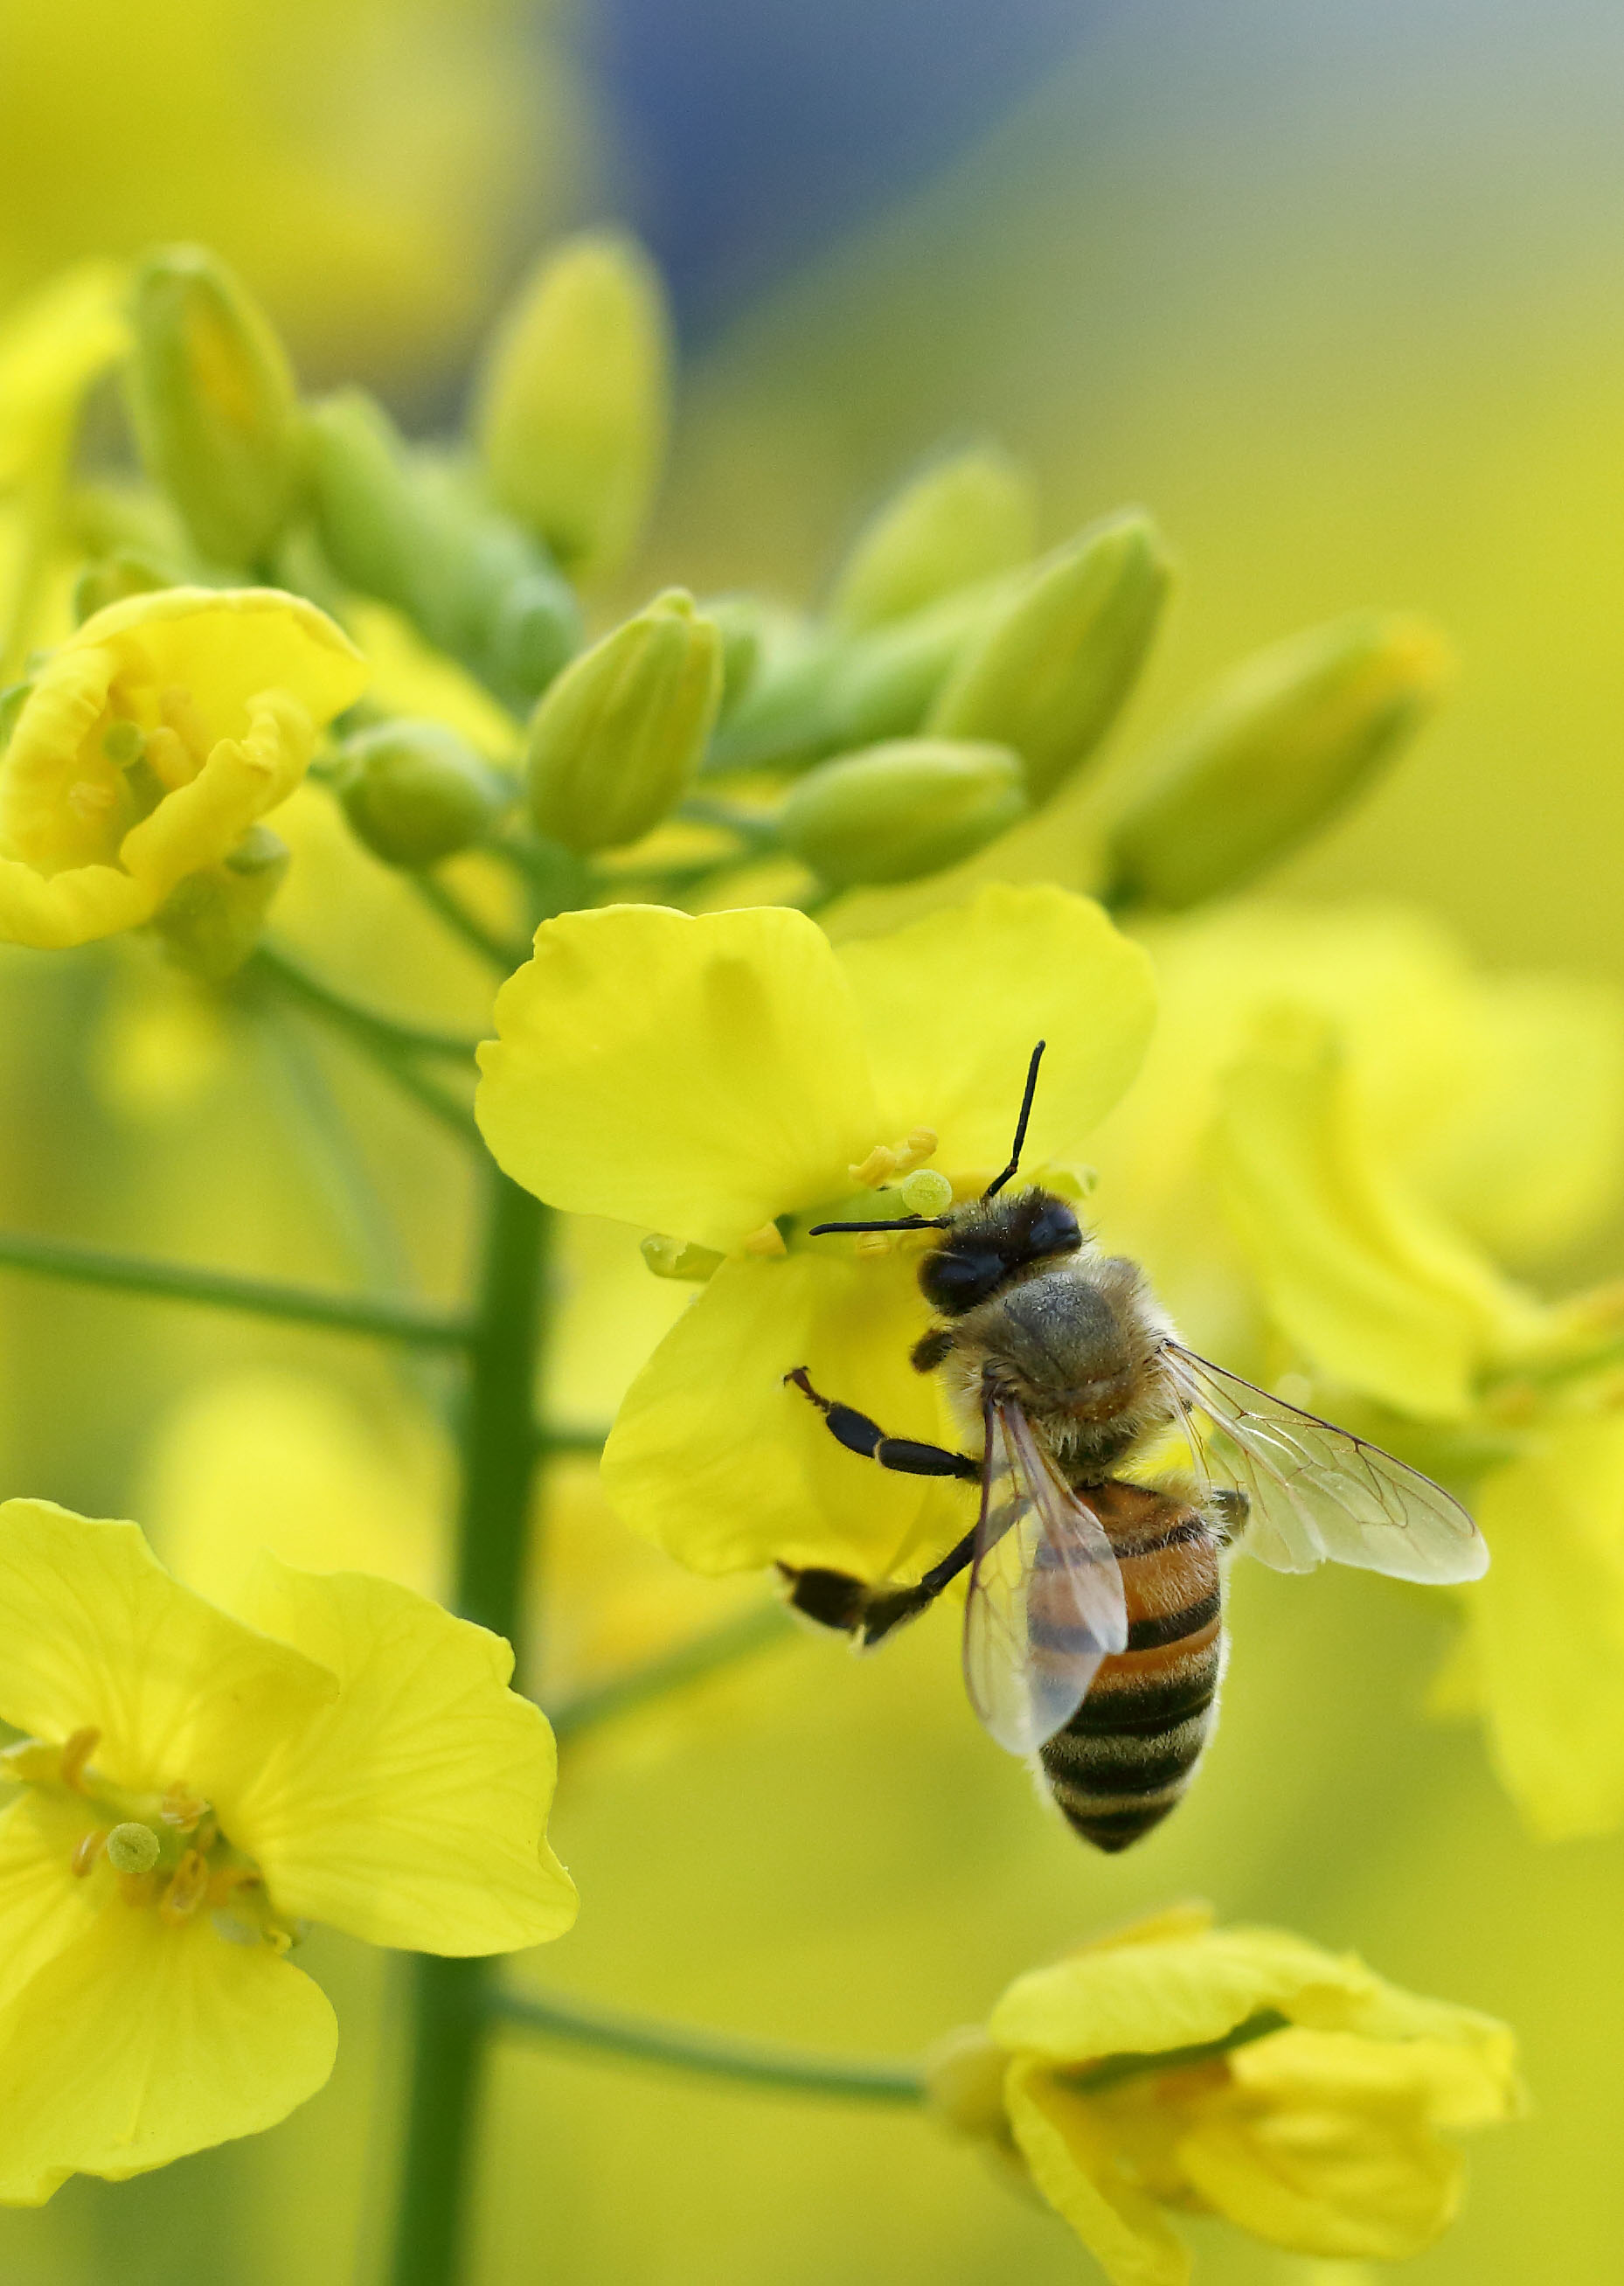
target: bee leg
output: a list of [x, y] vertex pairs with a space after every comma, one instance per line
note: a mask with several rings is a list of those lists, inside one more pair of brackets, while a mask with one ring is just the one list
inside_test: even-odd
[[940, 1327], [930, 1330], [917, 1342], [911, 1352], [911, 1360], [916, 1370], [924, 1373], [931, 1371], [942, 1364], [955, 1346], [955, 1337], [950, 1330]]
[[803, 1367], [783, 1376], [786, 1384], [793, 1385], [823, 1413], [828, 1431], [849, 1450], [895, 1471], [928, 1477], [950, 1477], [979, 1484], [981, 1474], [981, 1462], [937, 1446], [917, 1440], [887, 1437], [875, 1422], [843, 1403], [828, 1399], [814, 1389]]

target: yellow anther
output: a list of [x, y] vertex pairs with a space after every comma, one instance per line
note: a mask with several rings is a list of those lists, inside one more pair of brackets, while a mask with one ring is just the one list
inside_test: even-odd
[[927, 1126], [920, 1125], [911, 1131], [901, 1147], [897, 1147], [897, 1173], [906, 1173], [934, 1155], [940, 1139], [937, 1131]]
[[94, 1869], [108, 1841], [108, 1829], [96, 1826], [82, 1835], [71, 1854], [70, 1865], [73, 1875], [81, 1879], [88, 1877]]
[[862, 1163], [848, 1166], [848, 1173], [855, 1185], [877, 1189], [918, 1166], [935, 1153], [939, 1139], [936, 1131], [919, 1125], [894, 1145], [876, 1145]]
[[161, 1805], [159, 1815], [164, 1824], [180, 1833], [192, 1833], [209, 1810], [209, 1803], [185, 1786], [177, 1785], [168, 1788]]
[[871, 1258], [885, 1256], [892, 1250], [894, 1241], [886, 1234], [879, 1232], [860, 1233], [853, 1239], [853, 1254], [861, 1258]]
[[879, 1188], [895, 1171], [897, 1162], [895, 1153], [885, 1145], [876, 1145], [862, 1163], [848, 1166], [848, 1174], [854, 1184], [863, 1187]]
[[197, 767], [193, 761], [183, 742], [172, 728], [159, 726], [146, 735], [144, 759], [163, 788], [171, 792], [190, 784], [197, 774]]
[[67, 804], [83, 822], [91, 823], [105, 816], [114, 806], [117, 798], [117, 789], [104, 782], [83, 780], [73, 784], [67, 793]]
[[159, 1906], [160, 1916], [167, 1922], [177, 1926], [188, 1919], [206, 1896], [209, 1886], [209, 1869], [202, 1853], [193, 1848], [184, 1854], [166, 1888]]
[[60, 1750], [58, 1775], [60, 1783], [72, 1789], [82, 1791], [84, 1773], [90, 1758], [99, 1740], [101, 1734], [99, 1729], [86, 1727], [72, 1733]]
[[774, 1222], [769, 1221], [748, 1235], [743, 1242], [744, 1251], [754, 1257], [770, 1258], [784, 1256], [788, 1251], [783, 1235]]

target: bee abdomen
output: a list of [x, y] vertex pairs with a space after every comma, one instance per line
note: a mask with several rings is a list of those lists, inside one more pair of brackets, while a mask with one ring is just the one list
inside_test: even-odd
[[[1155, 1517], [1153, 1530], [1113, 1535], [1122, 1565], [1130, 1621], [1127, 1650], [1102, 1663], [1087, 1696], [1069, 1723], [1041, 1749], [1041, 1763], [1050, 1791], [1073, 1830], [1100, 1849], [1115, 1854], [1140, 1838], [1170, 1813], [1187, 1788], [1213, 1728], [1226, 1650], [1216, 1547], [1204, 1528], [1191, 1532], [1188, 1513], [1175, 1525]], [[1127, 1520], [1112, 1513], [1113, 1526]]]

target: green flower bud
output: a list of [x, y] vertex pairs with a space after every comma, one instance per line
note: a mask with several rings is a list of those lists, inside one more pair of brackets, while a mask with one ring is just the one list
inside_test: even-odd
[[133, 551], [124, 551], [87, 564], [78, 575], [71, 602], [75, 624], [81, 624], [98, 611], [136, 594], [154, 592], [173, 583], [165, 568]]
[[493, 494], [501, 507], [540, 536], [574, 577], [594, 578], [615, 568], [631, 549], [643, 521], [659, 470], [667, 424], [668, 328], [659, 279], [642, 248], [624, 236], [592, 234], [569, 240], [540, 261], [499, 328], [479, 397], [474, 428]]
[[1171, 568], [1154, 524], [1139, 513], [1126, 513], [1095, 525], [1035, 568], [942, 690], [925, 725], [929, 734], [1006, 743], [1021, 754], [1033, 801], [1043, 803], [1103, 737], [1135, 682], [1167, 597]]
[[753, 595], [736, 594], [707, 599], [701, 608], [718, 627], [722, 642], [723, 682], [718, 720], [725, 721], [753, 685], [768, 649], [774, 614], [772, 608]]
[[437, 721], [405, 719], [382, 722], [346, 741], [335, 784], [338, 797], [359, 840], [388, 863], [406, 868], [425, 868], [467, 847], [490, 826], [503, 807], [503, 791], [493, 772], [454, 732]]
[[222, 863], [191, 874], [178, 883], [151, 923], [177, 964], [207, 981], [219, 981], [235, 973], [256, 944], [267, 910], [288, 868], [290, 854], [285, 842], [264, 826], [254, 826]]
[[788, 797], [778, 820], [783, 845], [827, 882], [840, 887], [892, 884], [915, 879], [965, 859], [1027, 813], [1021, 760], [1008, 748], [989, 744], [922, 739], [891, 741], [822, 765], [800, 782]]
[[1344, 808], [1431, 710], [1447, 674], [1451, 658], [1442, 638], [1423, 621], [1393, 614], [1360, 613], [1305, 633], [1247, 662], [1147, 758], [1107, 836], [1108, 896], [1112, 903], [1181, 910], [1244, 885]]
[[146, 1824], [130, 1821], [114, 1825], [106, 1835], [106, 1855], [114, 1872], [136, 1876], [151, 1871], [162, 1854], [158, 1834]]
[[351, 390], [321, 402], [310, 414], [313, 499], [321, 541], [335, 570], [348, 585], [395, 607], [515, 711], [525, 712], [579, 643], [580, 613], [571, 589], [544, 552], [510, 520], [480, 503], [454, 472], [414, 460], [383, 410], [362, 392]]
[[179, 246], [158, 249], [140, 265], [134, 286], [133, 347], [128, 382], [134, 426], [147, 471], [172, 499], [199, 549], [216, 564], [250, 566], [262, 560], [296, 508], [303, 480], [304, 437], [294, 379], [285, 351], [270, 321], [224, 264], [203, 248]]
[[636, 841], [670, 811], [690, 781], [715, 719], [722, 682], [722, 637], [713, 622], [699, 615], [687, 592], [672, 588], [572, 662], [548, 691], [532, 720], [527, 746], [532, 813], [540, 832], [582, 854]]
[[836, 583], [828, 610], [832, 622], [854, 633], [900, 619], [958, 589], [1021, 564], [1035, 546], [1036, 508], [1030, 479], [997, 446], [981, 445], [940, 462], [921, 473], [886, 502], [860, 536]]

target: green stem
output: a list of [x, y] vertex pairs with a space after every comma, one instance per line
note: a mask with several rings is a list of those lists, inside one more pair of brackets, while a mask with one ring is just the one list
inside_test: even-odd
[[1177, 2071], [1210, 2061], [1288, 2027], [1289, 2020], [1278, 2011], [1264, 2009], [1216, 2040], [1162, 2052], [1123, 2053], [1075, 2071], [1059, 2073], [1068, 2087], [1080, 2093], [1096, 2093], [1146, 2073]]
[[827, 2056], [775, 2043], [718, 2034], [706, 2030], [666, 2023], [555, 1994], [520, 1993], [493, 1984], [486, 2001], [492, 2013], [516, 2030], [562, 2038], [623, 2057], [804, 2095], [911, 2105], [922, 2103], [926, 2093], [923, 2069], [910, 2061]]
[[419, 897], [453, 934], [506, 976], [530, 959], [531, 945], [507, 940], [485, 926], [444, 882], [428, 872], [415, 872], [409, 877]]
[[[536, 1449], [532, 1397], [546, 1328], [547, 1278], [552, 1228], [551, 1212], [491, 1165], [481, 1264], [460, 1440], [462, 1479], [455, 1602], [463, 1615], [513, 1641], [517, 1637]], [[492, 1960], [418, 1955], [413, 1963], [411, 2081], [406, 2134], [397, 2207], [392, 2286], [452, 2286], [458, 2277], [477, 2139]]]
[[469, 1322], [461, 1316], [406, 1301], [332, 1294], [289, 1284], [103, 1250], [73, 1242], [0, 1231], [0, 1265], [69, 1281], [297, 1322], [323, 1330], [360, 1334], [410, 1344], [445, 1348], [461, 1346], [471, 1337]]
[[404, 1021], [352, 1001], [285, 950], [262, 942], [239, 972], [247, 981], [262, 979], [323, 1018], [368, 1044], [471, 1063], [478, 1044], [474, 1037]]
[[535, 1447], [539, 1457], [551, 1455], [578, 1455], [594, 1457], [600, 1455], [607, 1440], [608, 1430], [599, 1427], [551, 1427], [542, 1423], [535, 1430]]
[[579, 1691], [549, 1711], [552, 1728], [560, 1744], [611, 1720], [619, 1717], [744, 1658], [784, 1642], [798, 1630], [784, 1607], [775, 1601], [749, 1610], [614, 1678]]

